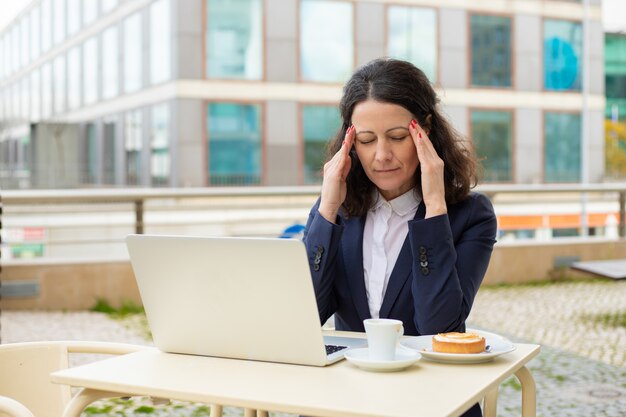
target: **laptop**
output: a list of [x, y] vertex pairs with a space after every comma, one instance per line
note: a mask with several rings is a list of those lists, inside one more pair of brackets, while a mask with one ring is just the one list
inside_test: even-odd
[[323, 336], [304, 243], [294, 239], [167, 236], [159, 235], [129, 235], [126, 240], [131, 261], [155, 346], [165, 352], [320, 366], [331, 364], [342, 359], [347, 349], [366, 346], [365, 339]]

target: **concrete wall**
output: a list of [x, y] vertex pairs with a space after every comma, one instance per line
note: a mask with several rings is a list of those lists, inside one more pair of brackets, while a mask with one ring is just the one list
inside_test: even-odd
[[[28, 265], [8, 264], [3, 266], [2, 278], [3, 285], [13, 282], [24, 281], [37, 283], [39, 287], [39, 294], [33, 297], [13, 298], [3, 297], [0, 301], [0, 309], [86, 310], [93, 307], [98, 298], [104, 298], [112, 305], [118, 307], [127, 300], [137, 304], [141, 303], [130, 262], [121, 261], [104, 263], [32, 264]], [[495, 249], [483, 284], [507, 283], [512, 284], [544, 280], [563, 274], [574, 277], [589, 277], [590, 275], [570, 270], [555, 270], [555, 262], [558, 263], [559, 257], [578, 257], [581, 261], [592, 260], [626, 258], [626, 241], [576, 241], [540, 244], [498, 244]]]

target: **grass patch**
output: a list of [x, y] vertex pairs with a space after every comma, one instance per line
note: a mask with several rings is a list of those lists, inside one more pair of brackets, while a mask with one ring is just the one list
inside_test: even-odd
[[582, 319], [586, 321], [602, 325], [609, 327], [620, 328], [626, 328], [626, 310], [622, 310], [624, 311], [619, 311], [610, 313], [590, 314], [586, 314], [582, 316]]
[[114, 318], [125, 318], [131, 315], [140, 314], [144, 314], [144, 308], [130, 300], [127, 300], [122, 303], [121, 307], [117, 308], [113, 307], [109, 302], [109, 301], [103, 298], [98, 298], [95, 305], [89, 311], [104, 313]]

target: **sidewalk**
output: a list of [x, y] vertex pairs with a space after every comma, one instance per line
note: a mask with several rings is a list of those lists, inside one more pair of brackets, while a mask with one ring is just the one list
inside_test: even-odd
[[[542, 353], [528, 365], [536, 381], [538, 397], [537, 416], [542, 417], [626, 417], [626, 327], [613, 327], [595, 319], [602, 315], [626, 314], [626, 281], [596, 281], [590, 282], [480, 289], [467, 326], [499, 333], [518, 342], [542, 343]], [[150, 344], [133, 323], [113, 320], [104, 314], [87, 312], [30, 312], [2, 311], [0, 340], [4, 343], [25, 341], [78, 339]], [[198, 404], [176, 403], [172, 405], [153, 407], [144, 399], [137, 402], [109, 401], [90, 408], [86, 415], [93, 416], [117, 415], [122, 416], [208, 416], [208, 409]], [[498, 404], [498, 417], [519, 417], [521, 413], [520, 387], [515, 378], [510, 378], [501, 386]], [[226, 407], [224, 413], [225, 417], [242, 415], [242, 410]], [[291, 415], [280, 413], [271, 413], [274, 417]], [[81, 360], [73, 360], [72, 365], [78, 364]], [[82, 361], [95, 359], [87, 356]]]

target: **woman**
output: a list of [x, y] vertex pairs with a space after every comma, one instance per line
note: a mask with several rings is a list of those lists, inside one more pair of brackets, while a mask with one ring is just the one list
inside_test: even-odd
[[[406, 335], [422, 335], [465, 330], [465, 322], [488, 265], [496, 235], [496, 218], [490, 201], [484, 196], [469, 191], [476, 183], [476, 161], [460, 137], [439, 112], [436, 94], [423, 72], [408, 62], [391, 59], [377, 59], [358, 69], [346, 84], [340, 106], [343, 123], [338, 135], [330, 145], [330, 158], [324, 166], [321, 197], [311, 210], [304, 234], [304, 241], [307, 246], [321, 323], [335, 313], [335, 325], [338, 330], [364, 331], [363, 320], [372, 317], [402, 319]], [[481, 415], [476, 405], [466, 415]]]

